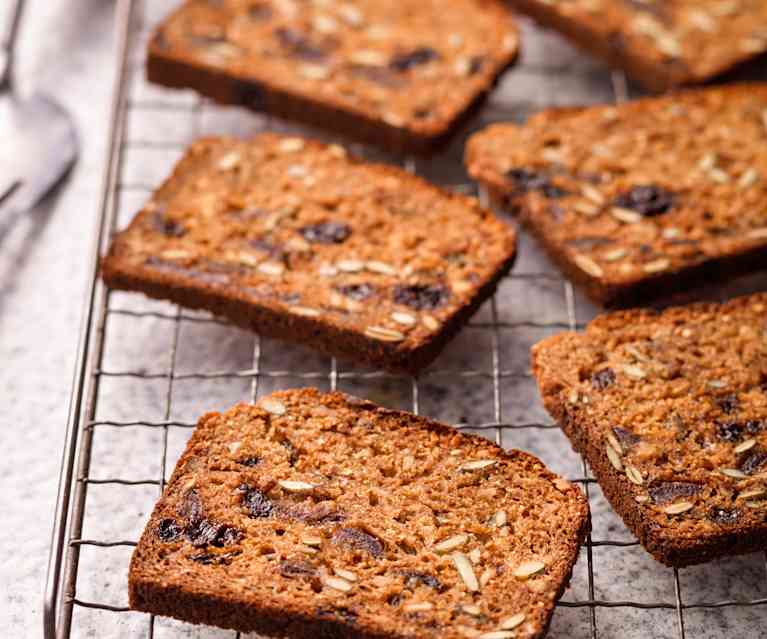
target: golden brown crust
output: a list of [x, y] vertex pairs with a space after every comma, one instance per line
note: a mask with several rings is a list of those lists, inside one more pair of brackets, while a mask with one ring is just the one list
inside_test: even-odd
[[558, 1], [530, 0], [512, 0], [513, 7], [528, 14], [543, 25], [555, 29], [572, 40], [581, 48], [602, 59], [611, 66], [625, 70], [631, 77], [648, 89], [662, 91], [685, 85], [701, 83], [767, 51], [767, 6], [757, 0], [740, 0], [724, 5], [717, 0], [665, 0], [661, 2], [633, 2], [625, 0], [579, 0]]
[[751, 84], [682, 92], [661, 98], [650, 98], [615, 106], [546, 110], [532, 117], [525, 125], [500, 124], [489, 127], [469, 139], [465, 160], [470, 174], [489, 189], [493, 198], [512, 209], [533, 232], [559, 266], [597, 302], [616, 307], [635, 305], [688, 288], [692, 285], [767, 267], [767, 152], [767, 84]]
[[[438, 0], [406, 0], [393, 5], [372, 0], [351, 4], [326, 5], [322, 8], [264, 1], [258, 4], [236, 0], [214, 3], [189, 0], [158, 27], [150, 43], [147, 70], [148, 80], [173, 88], [192, 88], [220, 103], [241, 105], [330, 130], [360, 141], [376, 143], [397, 152], [429, 153], [442, 145], [490, 91], [500, 74], [516, 59], [518, 44], [518, 32], [506, 7], [499, 0], [459, 0], [448, 12]], [[470, 11], [476, 19], [466, 22], [463, 17]]]
[[398, 168], [363, 163], [347, 157], [342, 148], [268, 133], [249, 142], [211, 137], [194, 144], [164, 184], [126, 230], [117, 235], [102, 265], [103, 279], [112, 288], [138, 291], [194, 309], [205, 309], [264, 335], [307, 344], [325, 353], [394, 370], [414, 372], [426, 367], [494, 289], [514, 263], [516, 238], [513, 230], [467, 197], [443, 191]]
[[725, 305], [697, 304], [669, 309], [660, 314], [647, 310], [617, 312], [596, 318], [583, 333], [563, 333], [536, 344], [531, 352], [533, 369], [545, 406], [580, 453], [584, 455], [609, 501], [647, 550], [666, 565], [679, 566], [701, 563], [720, 556], [764, 550], [767, 540], [767, 454], [767, 394], [767, 354], [764, 348], [766, 294], [735, 299]]
[[[457, 638], [494, 631], [507, 622], [523, 638], [543, 636], [555, 604], [569, 580], [588, 521], [588, 505], [579, 489], [549, 472], [536, 458], [519, 451], [506, 452], [489, 441], [414, 415], [384, 409], [340, 393], [322, 394], [313, 389], [279, 392], [261, 399], [258, 406], [240, 404], [224, 414], [212, 413], [203, 416], [145, 530], [132, 559], [129, 579], [131, 608], [247, 632], [256, 631], [276, 637]], [[456, 553], [471, 563], [469, 578], [457, 572]], [[471, 573], [479, 581], [476, 593], [469, 588]]]

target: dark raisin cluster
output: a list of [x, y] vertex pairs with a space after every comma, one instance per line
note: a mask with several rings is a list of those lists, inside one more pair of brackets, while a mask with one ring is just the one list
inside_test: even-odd
[[594, 373], [591, 378], [592, 387], [596, 390], [603, 390], [614, 384], [616, 380], [616, 376], [614, 372], [611, 368], [605, 368]]
[[701, 485], [688, 482], [660, 482], [650, 487], [648, 492], [654, 503], [658, 504], [662, 504], [670, 502], [682, 497], [690, 497], [696, 494], [701, 490]]
[[275, 508], [274, 503], [261, 491], [254, 487], [242, 484], [239, 489], [243, 496], [243, 504], [254, 518], [267, 518], [273, 515]]
[[426, 64], [439, 58], [439, 53], [430, 47], [420, 47], [408, 52], [400, 54], [393, 57], [390, 62], [390, 67], [399, 72], [406, 72], [418, 66]]
[[348, 546], [354, 549], [364, 551], [376, 558], [383, 557], [384, 546], [382, 542], [375, 536], [365, 531], [351, 527], [345, 527], [337, 530], [333, 535], [333, 541], [338, 544]]
[[339, 244], [344, 242], [351, 234], [351, 227], [343, 222], [327, 221], [304, 227], [300, 231], [301, 235], [309, 242], [313, 243], [328, 244]]
[[674, 204], [675, 194], [657, 185], [639, 185], [633, 187], [629, 190], [617, 196], [613, 202], [615, 206], [633, 210], [644, 216], [651, 217], [666, 213]]
[[522, 192], [527, 192], [536, 191], [541, 193], [546, 197], [552, 199], [557, 199], [565, 196], [569, 194], [566, 190], [552, 183], [549, 178], [542, 173], [523, 168], [513, 168], [506, 173], [507, 177], [513, 181], [516, 188]]
[[440, 307], [444, 305], [449, 297], [449, 292], [447, 288], [441, 285], [413, 285], [407, 286], [397, 285], [394, 290], [394, 299], [395, 303], [405, 305], [418, 310], [432, 310]]
[[372, 296], [375, 292], [375, 288], [373, 285], [366, 283], [361, 283], [357, 284], [352, 284], [338, 287], [338, 291], [345, 296], [356, 301], [363, 301]]

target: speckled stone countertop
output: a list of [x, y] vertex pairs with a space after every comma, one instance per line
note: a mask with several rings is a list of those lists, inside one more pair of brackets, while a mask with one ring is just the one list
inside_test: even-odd
[[[32, 213], [0, 222], [0, 356], [6, 413], [0, 439], [5, 461], [0, 467], [4, 535], [0, 539], [0, 635], [10, 637], [42, 637], [42, 597], [62, 443], [86, 275], [87, 255], [94, 229], [107, 134], [107, 113], [112, 74], [112, 1], [31, 0], [22, 33], [19, 74], [24, 88], [45, 86], [76, 115], [83, 146], [80, 161], [62, 190]], [[536, 325], [568, 322], [564, 283], [555, 279], [505, 279], [496, 298], [497, 333], [490, 328], [494, 310], [488, 302], [419, 383], [419, 412], [452, 423], [481, 424], [499, 419], [511, 424], [549, 423], [527, 371], [529, 345], [557, 330]], [[172, 320], [114, 315], [109, 318], [103, 371], [166, 372], [171, 342], [178, 340], [170, 420], [192, 422], [202, 413], [251, 397], [251, 378], [188, 374], [250, 370], [253, 360], [254, 336], [220, 324], [182, 320], [177, 337]], [[659, 608], [597, 606], [594, 617], [597, 637], [622, 639], [679, 638], [674, 572], [659, 565], [640, 547], [606, 503], [597, 484], [589, 484], [594, 540], [628, 541], [626, 546], [595, 546], [592, 550], [593, 581], [589, 577], [587, 550], [583, 549], [564, 601], [575, 602], [593, 599], [669, 605]], [[605, 68], [575, 52], [558, 37], [524, 22], [522, 64], [508, 73], [472, 127], [544, 107], [614, 100], [614, 87]], [[702, 608], [696, 603], [767, 598], [767, 564], [762, 553], [679, 570], [679, 589], [686, 637], [756, 639], [765, 636], [767, 606]], [[162, 464], [163, 429], [99, 427], [96, 431], [90, 477], [141, 480], [169, 476], [191, 430], [169, 428], [167, 464]], [[189, 113], [168, 108], [135, 111], [128, 120], [129, 139], [171, 144], [188, 142], [197, 133], [246, 133], [283, 125], [234, 109], [205, 106], [194, 128]], [[82, 537], [98, 540], [136, 540], [158, 493], [158, 485], [93, 486], [89, 490]], [[167, 379], [103, 377], [96, 419], [114, 421], [165, 419]], [[306, 376], [319, 373], [310, 383], [328, 389], [330, 361], [298, 347], [261, 339], [258, 393], [307, 384]], [[77, 599], [124, 607], [129, 546], [82, 549]], [[572, 478], [584, 475], [580, 460], [557, 428], [504, 429], [501, 443], [538, 454], [554, 470]], [[150, 636], [147, 615], [101, 611], [75, 607], [72, 637], [129, 638]], [[347, 377], [358, 368], [339, 362], [339, 389], [394, 407], [412, 409], [413, 391], [409, 378]], [[155, 184], [165, 176], [179, 152], [161, 144], [152, 149], [136, 145], [126, 149], [123, 183], [136, 186]], [[148, 87], [140, 74], [141, 50], [136, 51], [129, 95], [137, 102], [189, 107], [195, 96]], [[558, 607], [551, 629], [552, 638], [592, 638], [589, 607]], [[434, 180], [454, 184], [466, 181], [460, 164], [461, 138], [436, 162], [417, 162], [416, 171]], [[158, 619], [154, 625], [154, 637], [234, 638], [234, 633]], [[516, 273], [555, 272], [533, 242], [523, 235]], [[111, 308], [175, 313], [171, 305], [121, 293], [112, 297]], [[725, 291], [704, 291], [709, 298], [767, 288], [764, 273], [738, 280]], [[119, 210], [120, 225], [125, 224], [147, 193], [138, 187], [124, 191]], [[587, 321], [596, 310], [576, 292], [572, 307], [579, 322]], [[148, 0], [146, 18], [150, 23], [164, 14], [174, 1]], [[497, 340], [501, 378], [493, 385], [492, 340]], [[480, 373], [471, 377], [449, 372], [469, 370]], [[494, 429], [479, 432], [495, 438]]]

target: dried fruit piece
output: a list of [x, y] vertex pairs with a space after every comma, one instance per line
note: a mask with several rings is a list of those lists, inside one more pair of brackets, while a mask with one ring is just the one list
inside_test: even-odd
[[418, 571], [406, 570], [401, 573], [405, 580], [405, 586], [411, 589], [414, 589], [419, 586], [425, 586], [431, 588], [440, 592], [444, 590], [444, 586], [438, 578], [430, 574]]
[[357, 528], [348, 527], [338, 529], [332, 536], [333, 542], [342, 545], [348, 546], [357, 550], [363, 550], [375, 558], [379, 558], [383, 556], [384, 546], [380, 539], [370, 533]]
[[567, 191], [551, 183], [550, 179], [546, 176], [540, 173], [530, 170], [522, 168], [515, 168], [507, 171], [506, 176], [513, 181], [517, 189], [522, 192], [538, 191], [548, 198], [553, 199], [557, 199], [570, 195]]
[[604, 368], [592, 374], [591, 379], [592, 387], [597, 390], [603, 390], [614, 384], [616, 380], [615, 372], [610, 368]]
[[303, 561], [296, 561], [282, 560], [279, 565], [279, 570], [281, 575], [287, 578], [301, 578], [314, 576], [316, 573], [316, 568], [307, 562]]
[[673, 206], [676, 195], [672, 192], [656, 185], [637, 185], [616, 197], [613, 202], [615, 206], [636, 211], [644, 216], [649, 217], [657, 216], [666, 212]]
[[651, 486], [648, 490], [650, 496], [655, 504], [664, 504], [682, 497], [688, 497], [696, 495], [702, 489], [701, 485], [688, 482], [660, 482]]
[[261, 491], [254, 487], [243, 484], [239, 489], [243, 494], [243, 504], [254, 518], [267, 518], [273, 516], [275, 509], [275, 504]]
[[344, 222], [326, 221], [301, 228], [299, 232], [308, 242], [323, 244], [340, 244], [350, 237], [352, 231], [350, 226]]
[[744, 425], [738, 422], [727, 422], [716, 424], [716, 433], [718, 438], [723, 441], [732, 442], [738, 441], [742, 438], [744, 427]]
[[390, 61], [389, 66], [393, 69], [399, 72], [406, 72], [418, 66], [424, 65], [440, 58], [439, 52], [429, 47], [420, 47], [411, 51], [395, 55]]
[[737, 509], [728, 509], [717, 507], [713, 507], [708, 510], [707, 517], [709, 520], [722, 525], [733, 525], [737, 523], [741, 515], [741, 511]]
[[449, 290], [445, 287], [441, 285], [397, 285], [394, 290], [393, 298], [395, 303], [405, 305], [418, 310], [433, 310], [442, 306], [446, 303], [450, 296]]
[[157, 534], [160, 539], [165, 542], [173, 541], [179, 538], [183, 534], [184, 528], [175, 519], [169, 518], [164, 518], [159, 523], [157, 527]]
[[767, 451], [764, 450], [758, 447], [754, 447], [749, 450], [747, 455], [742, 460], [739, 465], [740, 470], [747, 475], [751, 475], [762, 469], [767, 463]]
[[337, 289], [340, 293], [353, 300], [362, 302], [375, 294], [375, 288], [373, 285], [366, 283], [360, 283], [358, 284], [352, 284], [338, 287]]
[[241, 551], [232, 551], [225, 553], [203, 553], [189, 557], [191, 560], [204, 565], [229, 565], [235, 557], [241, 554]]

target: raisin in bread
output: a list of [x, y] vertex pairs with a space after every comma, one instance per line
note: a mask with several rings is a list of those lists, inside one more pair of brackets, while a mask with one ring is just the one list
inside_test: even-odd
[[323, 352], [397, 371], [416, 371], [427, 365], [495, 288], [498, 281], [511, 268], [515, 255], [515, 232], [471, 198], [439, 189], [398, 168], [361, 162], [346, 156], [344, 148], [266, 133], [250, 141], [222, 138], [203, 139], [191, 146], [170, 177], [125, 230], [117, 235], [102, 265], [103, 278], [112, 288], [139, 291], [193, 308], [206, 309], [268, 336], [307, 344]]
[[610, 106], [544, 111], [532, 117], [525, 125], [497, 124], [471, 137], [465, 157], [470, 174], [488, 187], [494, 196], [517, 213], [569, 277], [583, 286], [593, 299], [610, 306], [630, 306], [717, 279], [767, 266], [767, 83], [711, 88]]
[[261, 399], [256, 406], [241, 404], [222, 414], [210, 413], [202, 417], [133, 554], [129, 576], [130, 604], [133, 609], [228, 628], [296, 639], [322, 636], [387, 639], [541, 637], [569, 577], [587, 524], [588, 504], [578, 488], [548, 471], [538, 459], [519, 451], [505, 452], [487, 440], [411, 414], [388, 410], [343, 394], [304, 389], [276, 393]]
[[724, 555], [767, 549], [767, 294], [759, 294], [722, 304], [700, 304], [672, 308], [659, 314], [648, 310], [618, 312], [595, 319], [583, 333], [562, 333], [533, 346], [533, 368], [546, 408], [558, 421], [576, 449], [586, 457], [607, 498], [643, 544], [659, 561], [674, 566], [700, 563]]
[[443, 143], [493, 85], [500, 73], [515, 59], [518, 42], [517, 29], [506, 6], [499, 0], [415, 0], [306, 3], [289, 0], [225, 0], [217, 2], [189, 0], [162, 23], [151, 40], [147, 65], [148, 79], [168, 87], [191, 88], [221, 103], [239, 104], [335, 131], [363, 141], [376, 143], [397, 151], [425, 152]]

